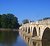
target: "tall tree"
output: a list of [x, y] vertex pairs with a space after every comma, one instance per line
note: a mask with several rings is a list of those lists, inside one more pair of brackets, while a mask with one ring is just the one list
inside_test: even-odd
[[0, 16], [0, 29], [1, 27], [1, 14]]
[[16, 15], [10, 14], [3, 14], [1, 18], [1, 22], [2, 28], [19, 28], [18, 18], [16, 17], [14, 16]]

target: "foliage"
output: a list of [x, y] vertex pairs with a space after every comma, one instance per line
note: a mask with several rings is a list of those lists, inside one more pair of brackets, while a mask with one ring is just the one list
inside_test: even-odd
[[0, 28], [1, 26], [1, 14], [0, 16]]
[[4, 15], [0, 15], [0, 28], [19, 28], [18, 18], [16, 17], [12, 14], [2, 14]]
[[25, 19], [21, 22], [23, 22], [23, 24], [29, 23], [29, 20], [27, 19]]

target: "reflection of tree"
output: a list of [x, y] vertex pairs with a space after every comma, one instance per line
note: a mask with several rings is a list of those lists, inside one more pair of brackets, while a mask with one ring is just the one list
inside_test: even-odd
[[0, 43], [9, 44], [11, 44], [15, 42], [17, 38], [18, 34], [18, 32], [17, 31], [13, 31], [5, 32], [7, 31], [2, 32], [1, 30], [0, 35]]

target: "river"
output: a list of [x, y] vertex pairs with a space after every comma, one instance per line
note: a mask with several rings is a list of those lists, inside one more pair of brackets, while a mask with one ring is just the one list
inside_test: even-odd
[[0, 31], [0, 46], [50, 46], [50, 42], [48, 41], [32, 41], [34, 40], [30, 41], [26, 42], [27, 41], [23, 39], [23, 37], [18, 34], [17, 31]]

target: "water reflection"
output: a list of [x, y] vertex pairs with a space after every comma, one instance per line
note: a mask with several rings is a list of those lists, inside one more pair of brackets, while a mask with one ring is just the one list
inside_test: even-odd
[[32, 41], [30, 45], [28, 46], [32, 45], [30, 46], [50, 46], [50, 41]]
[[[0, 46], [50, 46], [50, 41], [45, 40], [45, 41], [36, 41], [36, 40], [32, 40], [31, 37], [28, 37], [23, 35], [23, 39], [19, 36], [19, 33], [17, 31], [9, 31], [8, 33], [7, 31], [0, 31]], [[23, 41], [23, 39], [25, 40]], [[27, 45], [26, 45], [27, 42]], [[25, 41], [25, 42], [24, 42]]]
[[6, 31], [0, 31], [0, 44], [2, 44], [2, 46], [12, 46], [13, 43], [15, 43], [18, 36], [19, 35], [17, 31], [8, 31], [10, 32]]
[[27, 46], [50, 46], [50, 41], [44, 40], [46, 41], [40, 41], [32, 40], [32, 39], [25, 36], [25, 38], [24, 39], [27, 44]]
[[42, 41], [42, 46], [50, 46], [50, 41]]
[[32, 46], [42, 46], [42, 41], [32, 41], [29, 46], [31, 45]]

